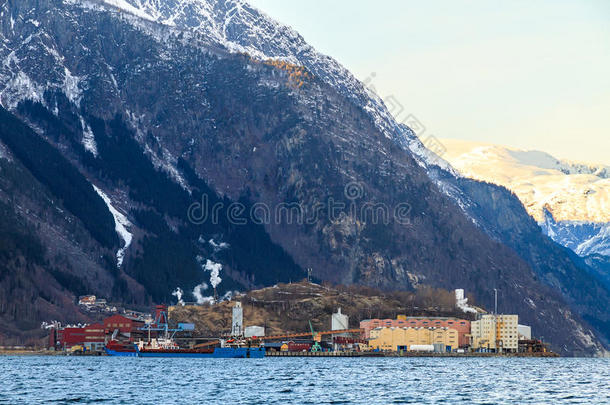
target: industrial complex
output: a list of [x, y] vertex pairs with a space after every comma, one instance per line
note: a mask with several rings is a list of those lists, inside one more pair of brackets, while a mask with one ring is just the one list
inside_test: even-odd
[[[231, 328], [218, 336], [197, 336], [193, 323], [175, 322], [171, 319], [172, 307], [157, 305], [151, 315], [128, 310], [118, 314], [114, 308], [103, 321], [87, 325], [63, 326], [56, 323], [49, 327], [49, 349], [70, 354], [85, 354], [140, 355], [149, 351], [159, 355], [185, 353], [191, 356], [207, 354], [215, 347], [221, 350], [247, 348], [248, 358], [251, 349], [271, 356], [284, 354], [301, 355], [312, 353], [334, 355], [376, 355], [443, 354], [464, 355], [478, 353], [509, 354], [520, 354], [548, 353], [546, 347], [540, 340], [532, 339], [530, 327], [518, 324], [518, 315], [490, 313], [464, 306], [463, 291], [457, 290], [456, 295], [457, 303], [471, 319], [452, 317], [432, 317], [399, 315], [394, 319], [375, 319], [353, 320], [350, 329], [350, 318], [339, 308], [331, 314], [328, 329], [316, 331], [309, 321], [309, 330], [291, 333], [267, 335], [264, 325], [249, 325], [244, 320], [242, 303], [236, 300], [231, 305]], [[96, 298], [85, 297], [88, 307], [96, 306]]]

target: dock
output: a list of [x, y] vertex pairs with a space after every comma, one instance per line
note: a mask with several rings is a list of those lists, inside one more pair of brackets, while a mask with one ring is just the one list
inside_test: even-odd
[[412, 352], [399, 352], [353, 351], [325, 351], [321, 352], [299, 351], [273, 351], [271, 350], [266, 352], [265, 357], [356, 357], [360, 358], [365, 357], [434, 357], [451, 358], [477, 357], [484, 358], [501, 357], [505, 358], [512, 357], [559, 357], [558, 354], [551, 352], [525, 353], [490, 353], [474, 352], [456, 353]]
[[319, 351], [315, 352], [307, 351], [275, 351], [271, 350], [266, 352], [265, 357], [374, 357], [382, 357], [385, 355], [382, 353], [371, 354], [374, 352], [339, 351]]

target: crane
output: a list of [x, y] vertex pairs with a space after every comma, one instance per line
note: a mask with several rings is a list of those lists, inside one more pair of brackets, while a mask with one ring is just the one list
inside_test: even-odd
[[312, 336], [314, 343], [311, 348], [312, 353], [313, 352], [317, 352], [322, 351], [322, 349], [318, 341], [322, 338], [317, 336], [320, 336], [315, 332], [311, 323], [309, 320], [309, 324]]

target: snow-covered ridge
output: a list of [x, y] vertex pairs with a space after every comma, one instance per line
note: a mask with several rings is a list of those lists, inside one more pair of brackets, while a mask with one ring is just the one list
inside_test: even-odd
[[440, 140], [447, 150], [443, 157], [465, 176], [504, 186], [514, 192], [520, 199], [532, 217], [540, 222], [544, 220], [544, 210], [548, 209], [556, 221], [576, 221], [601, 224], [610, 222], [610, 166], [568, 162], [557, 159], [546, 153], [538, 151], [525, 151], [489, 144], [449, 139]]
[[91, 1], [102, 4], [139, 18], [145, 22], [154, 22], [166, 32], [160, 34], [158, 28], [135, 21], [131, 21], [137, 28], [149, 32], [151, 36], [162, 42], [167, 33], [174, 31], [196, 33], [199, 41], [202, 37], [210, 45], [224, 48], [233, 53], [246, 53], [259, 60], [274, 59], [305, 67], [312, 74], [324, 81], [338, 92], [368, 113], [379, 131], [388, 138], [393, 140], [412, 155], [419, 165], [425, 168], [439, 189], [457, 203], [467, 215], [468, 197], [434, 175], [435, 166], [458, 178], [459, 173], [445, 160], [431, 151], [408, 126], [398, 123], [389, 111], [380, 97], [371, 91], [336, 60], [317, 51], [310, 45], [293, 29], [274, 20], [243, 0], [63, 0], [72, 4], [79, 3], [85, 7], [91, 7]]
[[[258, 60], [275, 59], [302, 66], [367, 112], [380, 131], [387, 137], [396, 141], [406, 150], [411, 152], [421, 166], [439, 166], [455, 175], [450, 166], [430, 152], [410, 129], [397, 123], [380, 98], [369, 90], [346, 69], [332, 58], [318, 52], [293, 29], [277, 22], [243, 0], [60, 0], [68, 12], [75, 8], [87, 11], [106, 11], [124, 20], [162, 44], [172, 35], [188, 33], [196, 36], [196, 40], [188, 41], [194, 45], [221, 47], [231, 52], [247, 53]], [[50, 88], [60, 88], [77, 106], [81, 98], [81, 91], [88, 78], [69, 68], [44, 32], [45, 26], [44, 21], [34, 26], [36, 30], [28, 39], [37, 38], [37, 46], [46, 48], [48, 54], [56, 58], [58, 69], [56, 82], [37, 83], [36, 72], [23, 71], [19, 66], [19, 58], [15, 60], [14, 66], [0, 74], [0, 103], [10, 109], [14, 108], [19, 101], [26, 99], [42, 101], [44, 91]]]
[[[398, 141], [408, 150], [413, 140], [419, 142], [413, 133], [398, 125], [380, 98], [368, 92], [364, 85], [334, 59], [318, 52], [310, 45], [293, 29], [277, 22], [243, 0], [63, 0], [64, 4], [77, 5], [86, 8], [104, 7], [111, 11], [119, 11], [118, 16], [130, 15], [146, 22], [154, 22], [168, 30], [186, 31], [195, 33], [211, 45], [220, 47], [236, 53], [246, 53], [259, 60], [275, 59], [306, 67], [310, 72], [324, 81], [368, 112], [378, 128], [387, 137]], [[136, 20], [131, 22], [144, 30], [148, 30], [153, 37], [160, 37], [158, 29], [140, 24]], [[417, 155], [423, 165], [427, 158], [426, 154], [421, 153]]]
[[444, 156], [462, 175], [504, 186], [515, 193], [524, 205], [530, 215], [538, 221], [545, 233], [556, 242], [582, 256], [594, 254], [610, 256], [610, 167], [600, 164], [577, 163], [559, 160], [544, 152], [518, 150], [490, 144], [448, 139], [442, 139], [442, 143], [446, 149]]
[[135, 7], [126, 1], [124, 0], [101, 0], [106, 4], [112, 6], [141, 18], [151, 21], [156, 21], [156, 19], [149, 15], [144, 11], [140, 8]]
[[556, 242], [572, 250], [582, 257], [596, 254], [610, 257], [610, 223], [600, 224], [577, 221], [556, 221], [550, 212], [545, 211], [545, 220], [540, 223], [541, 227], [545, 233]]

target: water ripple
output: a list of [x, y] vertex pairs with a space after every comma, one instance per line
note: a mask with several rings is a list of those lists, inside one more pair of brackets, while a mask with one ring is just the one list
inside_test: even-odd
[[184, 404], [195, 403], [218, 404], [347, 404], [406, 403], [429, 404], [537, 404], [541, 403], [570, 404], [610, 403], [610, 359], [451, 358], [287, 358], [247, 359], [147, 359], [100, 357], [0, 357], [0, 404], [89, 404], [93, 403], [116, 404]]

